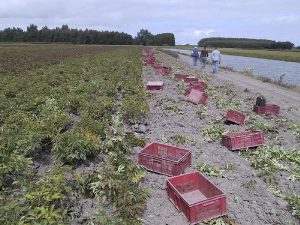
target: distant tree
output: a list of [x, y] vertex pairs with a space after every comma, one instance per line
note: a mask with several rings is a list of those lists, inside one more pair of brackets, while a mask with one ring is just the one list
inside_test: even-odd
[[52, 38], [51, 37], [50, 29], [46, 26], [43, 26], [41, 30], [40, 29], [38, 33], [39, 39], [39, 41], [42, 42], [51, 42]]
[[297, 46], [296, 49], [300, 49], [300, 46]]
[[154, 42], [154, 35], [153, 35], [146, 29], [141, 29], [137, 34], [137, 35], [135, 39], [135, 43], [139, 45], [152, 45]]
[[67, 24], [55, 28], [50, 30], [46, 25], [39, 30], [37, 26], [33, 24], [28, 26], [26, 31], [24, 31], [20, 28], [7, 28], [1, 31], [0, 32], [0, 41], [5, 42], [63, 42], [67, 42], [75, 44], [108, 44], [129, 45], [133, 43], [133, 39], [131, 35], [122, 32], [106, 31], [101, 31], [85, 29], [86, 30], [70, 29]]
[[225, 48], [240, 48], [259, 49], [291, 49], [294, 45], [293, 43], [289, 42], [277, 42], [272, 40], [260, 39], [235, 38], [234, 38], [233, 38], [211, 37], [213, 38], [206, 38], [202, 39], [198, 42], [198, 46], [222, 47]]
[[174, 34], [170, 33], [161, 33], [163, 34], [158, 34], [154, 36], [154, 45], [158, 45], [158, 46], [162, 45], [166, 45], [173, 46], [175, 45], [175, 38]]
[[32, 24], [30, 24], [27, 28], [25, 35], [25, 41], [34, 42], [34, 41], [38, 41], [38, 27], [36, 25]]

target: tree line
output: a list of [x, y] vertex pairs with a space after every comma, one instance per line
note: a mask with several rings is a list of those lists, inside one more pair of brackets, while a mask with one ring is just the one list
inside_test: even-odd
[[238, 48], [259, 49], [290, 49], [294, 47], [294, 44], [288, 41], [284, 42], [279, 42], [271, 40], [261, 39], [257, 39], [237, 38], [227, 38], [217, 37], [213, 37], [211, 38], [206, 38], [202, 39], [198, 42], [198, 46], [216, 47], [225, 48]]
[[154, 35], [146, 29], [141, 29], [137, 34], [137, 35], [134, 40], [136, 44], [145, 45], [154, 45], [158, 46], [161, 45], [165, 45], [174, 46], [175, 44], [175, 38], [174, 34], [170, 33], [163, 33], [155, 35]]
[[136, 37], [134, 38], [129, 34], [123, 32], [111, 31], [100, 31], [88, 29], [83, 30], [81, 29], [71, 29], [66, 25], [62, 25], [62, 27], [57, 27], [53, 29], [49, 29], [46, 25], [40, 29], [35, 25], [31, 24], [24, 30], [20, 28], [7, 28], [0, 31], [0, 42], [44, 42], [48, 43], [57, 42], [79, 44], [96, 44], [119, 45], [130, 45], [134, 44], [141, 45], [175, 45], [175, 38], [173, 34], [169, 33], [165, 33], [153, 35], [147, 30], [142, 29], [138, 32]]

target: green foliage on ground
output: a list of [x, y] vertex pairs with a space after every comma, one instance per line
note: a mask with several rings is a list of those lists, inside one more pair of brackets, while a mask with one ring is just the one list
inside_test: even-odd
[[15, 184], [15, 187], [19, 186], [23, 188], [19, 189], [20, 190], [12, 195], [2, 195], [1, 193], [0, 220], [1, 224], [62, 224], [66, 224], [66, 220], [65, 220], [68, 208], [67, 197], [68, 199], [71, 188], [66, 179], [65, 173], [65, 169], [58, 165], [50, 172], [35, 178], [36, 180], [31, 182], [23, 181], [25, 183]]
[[[7, 75], [0, 78], [0, 171], [0, 218], [0, 224], [68, 224], [75, 213], [72, 208], [80, 196], [91, 197], [103, 195], [96, 190], [92, 193], [91, 184], [99, 181], [103, 184], [112, 185], [114, 193], [105, 193], [106, 197], [112, 200], [111, 207], [115, 207], [118, 213], [114, 215], [117, 221], [124, 221], [128, 224], [132, 224], [141, 217], [148, 194], [140, 185], [143, 175], [143, 170], [135, 165], [130, 159], [131, 146], [142, 145], [143, 140], [133, 137], [127, 142], [125, 138], [123, 119], [127, 122], [139, 122], [146, 114], [148, 110], [143, 89], [143, 83], [141, 78], [142, 66], [140, 61], [141, 49], [136, 47], [124, 48], [109, 47], [101, 53], [78, 59], [67, 60], [44, 69], [27, 71], [25, 64], [18, 65], [24, 68], [24, 75], [20, 76], [20, 70], [11, 70]], [[89, 160], [100, 157], [107, 159], [101, 166], [103, 178], [98, 178], [99, 171], [92, 171], [81, 176], [68, 169], [68, 164], [74, 168]], [[44, 166], [43, 157], [47, 158], [47, 171], [36, 169]], [[121, 134], [122, 138], [117, 142], [114, 137]], [[62, 163], [57, 167], [53, 162]]]
[[224, 177], [223, 173], [217, 166], [205, 163], [197, 163], [195, 166], [196, 169], [201, 172], [208, 176], [221, 177], [221, 178]]
[[292, 210], [292, 214], [298, 218], [300, 219], [300, 196], [296, 194], [293, 194], [289, 196], [288, 195], [287, 199]]
[[263, 176], [268, 175], [268, 176], [275, 172], [281, 171], [285, 171], [290, 174], [285, 178], [294, 182], [300, 180], [300, 153], [298, 149], [292, 150], [286, 150], [279, 146], [274, 145], [267, 145], [258, 148], [257, 150], [246, 150], [241, 153], [245, 156], [250, 160], [252, 166], [256, 169], [260, 171]]
[[200, 131], [204, 137], [207, 142], [208, 140], [208, 142], [220, 140], [222, 136], [222, 134], [226, 133], [226, 129], [224, 128], [220, 122], [221, 121], [213, 120], [215, 121], [211, 121], [207, 127], [201, 129]]

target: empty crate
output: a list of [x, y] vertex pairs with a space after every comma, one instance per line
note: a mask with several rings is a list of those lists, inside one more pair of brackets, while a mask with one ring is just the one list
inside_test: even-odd
[[206, 95], [204, 92], [197, 90], [193, 89], [190, 92], [189, 96], [188, 94], [188, 101], [191, 102], [195, 104], [206, 104], [208, 99], [207, 93]]
[[166, 76], [170, 74], [172, 72], [172, 68], [170, 67], [163, 67], [163, 74], [162, 75]]
[[176, 79], [183, 80], [189, 75], [185, 74], [176, 73], [175, 76]]
[[228, 133], [222, 136], [222, 145], [226, 147], [231, 150], [236, 150], [245, 148], [256, 147], [263, 145], [264, 145], [265, 141], [264, 138], [264, 134], [260, 131], [242, 131], [244, 132]]
[[192, 81], [194, 82], [190, 82], [191, 86], [196, 87], [200, 87], [204, 90], [205, 88], [206, 90], [208, 86], [205, 82], [199, 81]]
[[191, 151], [187, 149], [181, 148], [175, 146], [158, 143], [151, 143], [144, 148], [138, 155], [138, 160], [139, 164], [144, 166], [147, 170], [166, 175], [171, 176], [179, 175], [183, 173], [185, 169], [191, 166]]
[[191, 82], [198, 81], [198, 78], [193, 76], [188, 76], [184, 78], [184, 81], [187, 83]]
[[243, 113], [233, 110], [230, 109], [227, 113], [226, 118], [226, 120], [240, 125], [243, 125], [245, 120], [245, 115]]
[[205, 177], [200, 172], [196, 172], [186, 174], [170, 178], [167, 181], [167, 193], [169, 198], [176, 208], [182, 212], [186, 217], [191, 224], [196, 224], [200, 222], [210, 220], [227, 214], [226, 195]]
[[265, 104], [267, 105], [263, 106], [254, 105], [253, 111], [257, 113], [257, 114], [274, 115], [278, 115], [280, 110], [280, 107], [276, 105], [272, 104]]
[[154, 64], [151, 66], [155, 69], [162, 69], [164, 67], [160, 64]]
[[164, 83], [161, 81], [151, 81], [147, 82], [147, 90], [159, 90], [163, 89], [163, 87]]

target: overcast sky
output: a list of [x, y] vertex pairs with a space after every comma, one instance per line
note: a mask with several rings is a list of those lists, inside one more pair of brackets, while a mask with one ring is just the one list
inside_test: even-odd
[[26, 26], [32, 23], [38, 25], [39, 28], [46, 25], [50, 28], [67, 24], [72, 28], [87, 28], [101, 30], [107, 30], [122, 31], [135, 36], [138, 31], [142, 28], [147, 29], [154, 34], [166, 32], [170, 32], [175, 34], [176, 44], [196, 44], [201, 38], [210, 37], [230, 37], [261, 38], [270, 39], [278, 41], [290, 41], [297, 45], [300, 45], [300, 0], [185, 0], [128, 0], [124, 1], [118, 0], [20, 0], [0, 0], [0, 30], [9, 27], [20, 27], [26, 30]]

